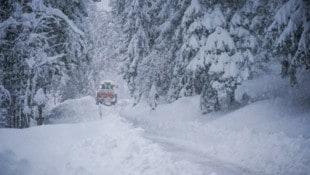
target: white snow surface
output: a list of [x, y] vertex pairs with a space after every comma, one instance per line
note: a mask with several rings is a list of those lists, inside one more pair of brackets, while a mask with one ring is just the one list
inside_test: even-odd
[[[221, 166], [220, 168], [212, 171], [222, 174], [234, 174], [231, 170], [231, 165], [237, 170], [237, 174], [306, 174], [310, 173], [309, 163], [310, 159], [310, 105], [309, 101], [301, 107], [299, 103], [292, 102], [288, 102], [283, 99], [268, 100], [257, 102], [248, 106], [230, 113], [224, 113], [210, 114], [206, 116], [202, 116], [198, 113], [199, 101], [198, 97], [192, 98], [184, 98], [173, 104], [159, 106], [157, 110], [151, 112], [142, 104], [136, 108], [134, 113], [131, 109], [123, 111], [122, 115], [126, 116], [140, 127], [147, 129], [147, 134], [150, 138], [166, 144], [174, 150], [180, 149], [194, 157], [195, 161], [202, 160], [201, 169], [209, 166], [206, 162], [210, 161]], [[231, 172], [220, 172], [227, 169]]]
[[[176, 161], [172, 159], [171, 155], [156, 144], [142, 136], [144, 132], [141, 128], [135, 128], [116, 113], [113, 113], [111, 109], [106, 108], [102, 111], [110, 110], [110, 113], [104, 116], [101, 120], [76, 124], [70, 124], [48, 125], [21, 130], [11, 129], [0, 129], [0, 137], [2, 141], [0, 145], [0, 174], [11, 175], [23, 174], [26, 175], [39, 175], [43, 174], [48, 175], [63, 174], [68, 175], [111, 174], [126, 174], [130, 175], [135, 174], [193, 174], [203, 174], [194, 164], [184, 160]], [[84, 103], [94, 103], [92, 98], [87, 97], [77, 100]], [[95, 116], [99, 119], [99, 112], [97, 110], [83, 117]], [[85, 109], [82, 105], [78, 107]]]
[[112, 107], [96, 106], [94, 98], [90, 97], [67, 101], [58, 105], [54, 108], [65, 112], [51, 122], [55, 125], [45, 125], [22, 130], [18, 129], [0, 129], [0, 174], [11, 175], [23, 174], [28, 175], [79, 174], [77, 175], [115, 174], [151, 174], [226, 175], [281, 174], [279, 175], [294, 174], [301, 175], [310, 174], [310, 103], [308, 87], [310, 81], [304, 79], [302, 84], [298, 87], [298, 91], [293, 89], [286, 80], [282, 80], [271, 75], [278, 73], [274, 72], [267, 76], [248, 81], [238, 88], [236, 96], [240, 97], [245, 92], [257, 101], [233, 111], [213, 113], [202, 116], [199, 111], [199, 96], [182, 98], [171, 104], [160, 104], [156, 110], [150, 110], [150, 106], [143, 102], [132, 108], [132, 100], [120, 98], [118, 104]]

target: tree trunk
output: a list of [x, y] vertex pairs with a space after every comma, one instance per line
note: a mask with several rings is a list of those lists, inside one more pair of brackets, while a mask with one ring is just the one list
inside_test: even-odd
[[38, 126], [43, 124], [44, 119], [43, 116], [43, 105], [39, 105], [38, 108], [38, 114], [39, 116], [37, 118], [37, 124]]

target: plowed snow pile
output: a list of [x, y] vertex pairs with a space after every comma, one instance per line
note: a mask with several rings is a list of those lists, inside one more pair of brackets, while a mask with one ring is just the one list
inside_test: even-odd
[[[85, 119], [89, 118], [93, 120], [95, 117], [100, 121], [75, 124], [70, 124], [48, 125], [21, 130], [13, 129], [0, 129], [0, 174], [7, 175], [56, 175], [101, 175], [105, 174], [110, 175], [125, 175], [142, 174], [146, 175], [171, 174], [202, 174], [194, 164], [186, 161], [176, 161], [172, 159], [170, 154], [154, 143], [143, 138], [143, 130], [138, 128], [134, 128], [127, 122], [121, 118], [116, 114], [107, 114], [100, 120], [98, 108], [93, 105], [94, 111], [84, 115]], [[87, 103], [94, 103], [93, 99], [88, 97], [68, 104], [76, 113], [78, 108], [87, 110]], [[73, 105], [77, 104], [85, 104], [78, 107]], [[106, 108], [103, 112], [110, 109]]]
[[[170, 150], [182, 149], [182, 152], [190, 153], [189, 159], [201, 160], [202, 159], [213, 160], [224, 167], [225, 164], [232, 164], [238, 167], [249, 170], [248, 174], [280, 174], [284, 175], [288, 174], [301, 175], [310, 174], [310, 90], [310, 79], [300, 79], [303, 84], [299, 84], [299, 87], [291, 87], [288, 80], [282, 79], [276, 72], [244, 83], [238, 90], [236, 94], [240, 97], [245, 92], [252, 97], [252, 101], [236, 110], [214, 113], [202, 116], [199, 112], [199, 97], [192, 97], [182, 98], [171, 104], [161, 104], [155, 111], [151, 111], [147, 104], [140, 104], [134, 108], [129, 107], [120, 114], [138, 126], [144, 128], [146, 132], [146, 136], [166, 146], [172, 148]], [[203, 169], [208, 163], [202, 165]]]

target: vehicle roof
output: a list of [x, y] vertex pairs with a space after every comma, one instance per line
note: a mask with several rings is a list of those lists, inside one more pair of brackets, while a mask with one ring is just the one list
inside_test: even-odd
[[101, 84], [108, 83], [115, 84], [115, 82], [111, 80], [104, 80], [99, 83]]

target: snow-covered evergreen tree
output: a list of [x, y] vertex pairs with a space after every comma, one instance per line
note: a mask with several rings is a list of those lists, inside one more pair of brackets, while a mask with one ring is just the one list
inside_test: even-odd
[[111, 4], [114, 11], [112, 11], [115, 16], [117, 16], [125, 34], [124, 45], [120, 46], [120, 50], [121, 54], [124, 54], [124, 59], [123, 57], [124, 65], [122, 68], [122, 73], [124, 74], [124, 78], [128, 84], [130, 92], [138, 103], [144, 93], [144, 86], [140, 80], [140, 82], [136, 79], [140, 78], [138, 74], [139, 65], [147, 55], [149, 51], [150, 40], [149, 36], [150, 16], [148, 13], [148, 6], [152, 6], [152, 1], [128, 0], [123, 2], [116, 1], [112, 1]]
[[121, 60], [121, 55], [123, 55], [119, 53], [119, 47], [122, 43], [123, 36], [121, 34], [119, 25], [113, 20], [111, 12], [106, 11], [97, 9], [96, 4], [92, 4], [94, 5], [88, 10], [90, 11], [87, 19], [90, 30], [89, 29], [90, 34], [91, 46], [91, 51], [90, 49], [92, 59], [91, 66], [90, 74], [92, 86], [94, 88], [88, 88], [94, 90], [101, 80], [105, 79], [111, 79], [116, 78], [113, 76], [117, 76], [119, 72], [119, 68]]
[[198, 0], [193, 0], [187, 8], [182, 19], [181, 26], [183, 30], [182, 36], [183, 40], [182, 45], [178, 53], [173, 73], [173, 77], [172, 84], [169, 91], [170, 100], [179, 98], [181, 96], [189, 96], [195, 94], [195, 90], [193, 80], [193, 76], [192, 72], [188, 71], [185, 69], [188, 64], [198, 52], [201, 46], [201, 41], [205, 39], [208, 31], [204, 25], [204, 17], [207, 10], [202, 6]]
[[272, 24], [268, 27], [269, 34], [268, 36], [270, 44], [273, 46], [273, 55], [279, 56], [282, 63], [282, 76], [289, 76], [292, 85], [297, 84], [296, 71], [302, 69], [310, 69], [310, 47], [309, 49], [310, 41], [310, 18], [309, 20], [310, 12], [310, 2], [303, 0], [289, 0], [278, 10], [275, 16]]
[[[206, 42], [207, 38], [210, 33], [214, 32], [215, 28], [219, 26], [225, 27], [226, 21], [223, 14], [218, 6], [214, 8], [207, 8], [203, 3], [202, 5], [199, 1], [193, 0], [186, 10], [183, 19], [182, 18], [183, 44], [178, 51], [178, 55], [176, 59], [176, 65], [174, 69], [174, 80], [172, 85], [170, 89], [170, 94], [174, 100], [178, 98], [178, 97], [197, 94], [201, 94], [203, 83], [203, 79], [201, 75], [206, 71], [204, 66], [200, 67], [195, 70], [195, 68], [186, 69], [191, 61], [196, 62], [198, 57], [204, 52], [201, 49]], [[179, 84], [174, 85], [175, 81]]]
[[192, 69], [196, 67], [207, 67], [207, 72], [203, 74], [204, 78], [203, 80], [204, 86], [201, 98], [201, 108], [203, 113], [213, 112], [212, 110], [222, 109], [226, 109], [233, 104], [235, 98], [234, 94], [238, 84], [249, 77], [249, 62], [252, 61], [252, 58], [238, 51], [233, 40], [227, 31], [221, 27], [217, 27], [215, 32], [210, 35], [209, 36], [201, 54], [197, 57], [190, 63], [189, 68]]
[[82, 30], [82, 17], [86, 15], [83, 11], [85, 1], [56, 1], [51, 2], [47, 1], [32, 0], [30, 1], [9, 1], [1, 5], [6, 7], [7, 15], [1, 11], [0, 33], [1, 39], [0, 45], [1, 51], [1, 71], [4, 72], [1, 82], [6, 89], [11, 93], [11, 105], [9, 106], [10, 126], [22, 128], [29, 127], [30, 117], [34, 117], [34, 109], [36, 105], [33, 100], [37, 90], [42, 89], [45, 94], [51, 93], [53, 89], [57, 90], [59, 86], [53, 86], [60, 83], [60, 78], [65, 75], [74, 77], [74, 72], [80, 72], [76, 68], [86, 63], [88, 58], [86, 52], [87, 51], [85, 34]]

